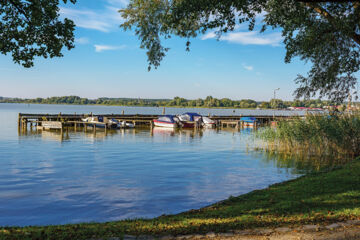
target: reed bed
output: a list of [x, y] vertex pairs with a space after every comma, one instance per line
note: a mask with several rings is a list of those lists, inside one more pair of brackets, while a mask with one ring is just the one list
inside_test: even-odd
[[312, 165], [319, 169], [325, 166], [334, 166], [345, 163], [349, 160], [353, 159], [360, 155], [360, 113], [344, 114], [309, 114], [305, 117], [291, 120], [284, 120], [279, 122], [276, 128], [267, 127], [257, 132], [257, 137], [264, 139], [264, 144], [258, 148], [263, 149], [270, 157], [275, 158], [279, 164], [289, 164], [292, 158], [299, 165]]

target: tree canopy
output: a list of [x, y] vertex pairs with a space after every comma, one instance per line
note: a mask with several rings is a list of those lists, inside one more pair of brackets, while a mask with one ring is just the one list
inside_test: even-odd
[[298, 75], [295, 81], [300, 85], [295, 92], [295, 96], [309, 98], [317, 95], [331, 99], [337, 102], [343, 101], [358, 82], [354, 74], [359, 71], [360, 61], [360, 1], [336, 2], [324, 2], [288, 0], [189, 0], [130, 0], [129, 6], [119, 12], [126, 21], [120, 26], [126, 30], [133, 29], [141, 41], [141, 48], [147, 49], [149, 68], [153, 67], [157, 68], [169, 49], [163, 45], [163, 40], [175, 35], [187, 39], [186, 44], [187, 50], [190, 45], [189, 39], [204, 33], [209, 30], [215, 30], [219, 39], [223, 33], [235, 30], [238, 24], [248, 24], [249, 30], [254, 30], [256, 18], [260, 13], [263, 17], [261, 33], [268, 28], [281, 28], [286, 50], [285, 62], [290, 63], [293, 58], [298, 57], [302, 60], [312, 64], [311, 68], [306, 76]]
[[[74, 31], [75, 25], [70, 19], [59, 20], [59, 0], [0, 0], [0, 52], [5, 55], [9, 53], [12, 54], [13, 61], [26, 67], [32, 67], [35, 56], [47, 58], [59, 57], [63, 56], [61, 51], [64, 46], [69, 50], [74, 48]], [[70, 2], [75, 4], [76, 0], [61, 0], [65, 3]]]

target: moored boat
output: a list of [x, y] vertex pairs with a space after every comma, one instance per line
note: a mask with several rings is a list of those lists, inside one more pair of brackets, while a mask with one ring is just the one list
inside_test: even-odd
[[205, 127], [214, 128], [216, 126], [216, 122], [213, 120], [207, 117], [202, 116], [204, 117], [202, 117], [203, 124]]
[[111, 119], [110, 118], [109, 123], [114, 124], [116, 124], [116, 128], [133, 128], [136, 126], [132, 123], [129, 123], [125, 121], [120, 121], [116, 119]]
[[94, 117], [88, 117], [81, 120], [84, 122], [90, 123], [89, 124], [89, 126], [91, 126], [99, 128], [105, 128], [105, 126], [108, 128], [117, 128], [117, 123], [115, 119], [110, 119], [112, 120], [102, 117], [104, 116], [96, 116]]
[[118, 128], [133, 128], [136, 126], [132, 123], [129, 123], [125, 121], [120, 122], [118, 124]]
[[178, 116], [179, 118], [179, 119], [183, 125], [182, 127], [185, 128], [191, 128], [195, 127], [195, 124], [198, 123], [200, 127], [200, 124], [202, 120], [202, 116], [200, 114], [187, 112], [187, 113], [182, 114]]
[[243, 127], [256, 127], [257, 125], [257, 119], [254, 117], [241, 117], [240, 120]]
[[154, 119], [153, 121], [154, 125], [158, 127], [175, 128], [179, 126], [179, 121], [177, 117], [173, 115], [161, 115], [163, 116], [159, 116], [158, 119]]

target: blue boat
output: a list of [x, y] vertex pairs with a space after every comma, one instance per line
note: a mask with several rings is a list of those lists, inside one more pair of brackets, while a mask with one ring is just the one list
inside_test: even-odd
[[241, 117], [240, 120], [242, 124], [242, 126], [247, 127], [255, 127], [253, 126], [257, 125], [258, 121], [255, 117]]

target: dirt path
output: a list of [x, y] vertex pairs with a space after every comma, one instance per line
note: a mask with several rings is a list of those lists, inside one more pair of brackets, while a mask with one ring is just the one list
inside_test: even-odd
[[[215, 233], [211, 232], [202, 235], [198, 234], [175, 236], [164, 236], [160, 237], [146, 236], [137, 236], [125, 235], [123, 239], [126, 240], [151, 240], [156, 239], [165, 240], [169, 240], [173, 239], [180, 240], [208, 239], [215, 240], [223, 239], [232, 240], [305, 240], [360, 240], [360, 220], [351, 220], [344, 222], [339, 222], [324, 226], [318, 225], [305, 225], [298, 227], [291, 228], [287, 227], [273, 228], [265, 228], [248, 230], [236, 231], [225, 233]], [[121, 239], [119, 238], [113, 238], [113, 240]]]

